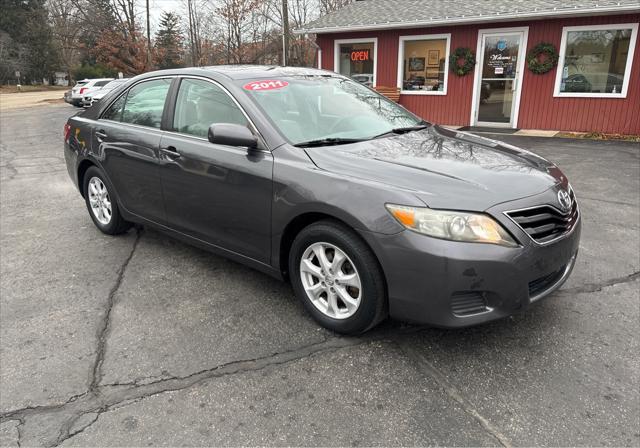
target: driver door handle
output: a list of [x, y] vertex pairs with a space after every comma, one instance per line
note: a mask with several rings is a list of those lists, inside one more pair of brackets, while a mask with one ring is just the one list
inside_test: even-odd
[[170, 158], [173, 159], [180, 157], [181, 155], [174, 146], [167, 146], [159, 149]]
[[107, 138], [107, 135], [105, 131], [103, 130], [97, 130], [99, 131], [95, 131], [95, 136], [100, 140]]

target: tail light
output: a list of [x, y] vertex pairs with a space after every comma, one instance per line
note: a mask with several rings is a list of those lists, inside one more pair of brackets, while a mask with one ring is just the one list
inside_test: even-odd
[[69, 138], [71, 129], [71, 125], [68, 123], [67, 122], [64, 126], [64, 141], [67, 142]]
[[85, 87], [82, 87], [79, 92], [80, 96], [81, 95], [87, 90], [89, 89]]

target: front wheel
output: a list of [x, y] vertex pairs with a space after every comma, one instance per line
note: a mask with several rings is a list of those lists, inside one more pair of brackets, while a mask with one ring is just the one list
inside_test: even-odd
[[115, 197], [113, 193], [113, 189], [101, 170], [92, 165], [86, 172], [84, 178], [84, 196], [89, 213], [96, 227], [105, 234], [114, 235], [126, 232], [130, 228], [132, 224], [124, 220], [121, 215]]
[[387, 311], [386, 291], [383, 273], [375, 256], [359, 236], [347, 227], [333, 221], [323, 221], [311, 225], [300, 232], [293, 242], [289, 258], [289, 270], [295, 292], [313, 318], [323, 326], [333, 331], [346, 334], [358, 334], [370, 329], [386, 317]]

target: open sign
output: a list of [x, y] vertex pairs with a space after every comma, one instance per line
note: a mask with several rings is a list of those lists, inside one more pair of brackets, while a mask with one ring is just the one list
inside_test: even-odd
[[256, 91], [260, 91], [280, 89], [285, 87], [289, 84], [287, 81], [279, 80], [261, 80], [259, 81], [253, 81], [244, 85], [244, 90]]
[[368, 61], [369, 59], [369, 50], [355, 50], [351, 52], [351, 60], [354, 61]]

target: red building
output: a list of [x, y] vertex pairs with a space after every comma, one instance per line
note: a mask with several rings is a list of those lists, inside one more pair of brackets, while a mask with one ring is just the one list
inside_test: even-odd
[[[640, 1], [536, 0], [504, 0], [482, 1], [450, 0], [365, 0], [354, 2], [305, 26], [298, 33], [317, 34], [318, 62], [321, 68], [338, 72], [375, 87], [397, 87], [400, 92], [400, 103], [425, 119], [444, 125], [504, 127], [512, 128], [633, 134], [640, 135], [640, 54], [637, 37], [640, 18]], [[538, 57], [542, 63], [553, 52], [558, 56], [557, 66], [540, 75], [528, 68], [528, 53], [540, 44], [551, 44], [551, 49]], [[459, 76], [450, 69], [450, 56], [463, 47], [472, 51], [477, 62], [466, 75]], [[467, 59], [459, 58], [456, 63], [463, 64]]]

